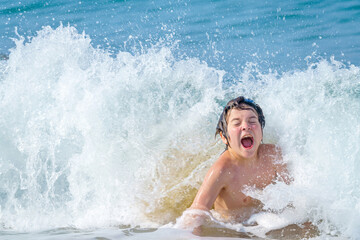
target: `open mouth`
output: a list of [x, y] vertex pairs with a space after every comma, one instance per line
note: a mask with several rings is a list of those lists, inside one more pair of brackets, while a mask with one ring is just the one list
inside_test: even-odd
[[246, 149], [250, 149], [252, 148], [254, 144], [254, 140], [252, 136], [246, 136], [242, 138], [241, 141], [242, 146]]

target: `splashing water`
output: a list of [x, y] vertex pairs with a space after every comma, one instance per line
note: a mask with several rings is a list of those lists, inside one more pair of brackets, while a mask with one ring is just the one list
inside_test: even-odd
[[[357, 66], [346, 66], [333, 59], [309, 63], [307, 69], [281, 73], [262, 73], [250, 62], [239, 79], [231, 83], [223, 81], [224, 71], [214, 69], [194, 58], [176, 59], [173, 54], [177, 48], [158, 45], [137, 54], [122, 52], [113, 57], [106, 51], [92, 47], [90, 37], [77, 32], [75, 28], [61, 26], [56, 29], [46, 27], [28, 41], [20, 37], [7, 60], [0, 63], [0, 220], [2, 228], [29, 231], [37, 229], [70, 226], [81, 228], [123, 225], [158, 227], [175, 220], [190, 204], [208, 168], [223, 150], [222, 144], [214, 139], [215, 124], [225, 102], [239, 95], [251, 96], [263, 108], [267, 123], [264, 134], [265, 142], [277, 143], [282, 149], [284, 159], [288, 164], [295, 181], [289, 186], [280, 184], [270, 185], [262, 193], [249, 189], [248, 194], [261, 200], [267, 209], [274, 211], [277, 221], [265, 221], [274, 218], [274, 213], [253, 216], [263, 230], [272, 230], [282, 225], [311, 221], [325, 234], [342, 234], [355, 238], [359, 236], [360, 194], [358, 187], [360, 124], [360, 72]], [[283, 211], [288, 204], [293, 207]]]
[[[83, 34], [78, 34], [73, 27], [60, 27], [56, 29], [45, 28], [27, 44], [23, 39], [16, 41], [16, 48], [12, 50], [9, 60], [3, 64], [1, 80], [1, 205], [1, 218], [6, 227], [18, 229], [45, 226], [73, 225], [78, 226], [106, 225], [113, 223], [146, 224], [143, 207], [154, 199], [141, 199], [146, 176], [153, 174], [156, 166], [163, 159], [179, 162], [178, 166], [185, 165], [184, 160], [176, 157], [177, 152], [201, 155], [209, 135], [200, 133], [210, 125], [209, 120], [214, 117], [219, 107], [214, 99], [221, 98], [221, 84], [222, 72], [212, 69], [195, 59], [176, 61], [168, 48], [155, 48], [146, 53], [134, 56], [122, 51], [113, 59], [107, 53], [91, 46], [89, 38]], [[145, 195], [151, 195], [150, 189]]]
[[[360, 155], [358, 143], [360, 139], [360, 124], [358, 116], [360, 109], [360, 72], [358, 67], [352, 66], [347, 67], [331, 58], [331, 62], [324, 60], [309, 65], [305, 71], [296, 71], [279, 76], [278, 74], [258, 75], [257, 78], [262, 87], [258, 89], [259, 84], [252, 81], [246, 81], [246, 92], [254, 94], [258, 99], [260, 105], [265, 106], [268, 126], [265, 130], [265, 141], [278, 143], [282, 147], [284, 159], [289, 164], [291, 172], [295, 180], [291, 187], [281, 184], [271, 185], [261, 193], [254, 191], [248, 193], [263, 201], [266, 209], [281, 210], [290, 203], [294, 208], [291, 214], [283, 214], [285, 219], [296, 222], [309, 221], [318, 225], [321, 230], [330, 234], [345, 233], [356, 238], [359, 236], [359, 205], [360, 192], [358, 186], [360, 179], [358, 175]], [[271, 224], [267, 227], [272, 228]]]

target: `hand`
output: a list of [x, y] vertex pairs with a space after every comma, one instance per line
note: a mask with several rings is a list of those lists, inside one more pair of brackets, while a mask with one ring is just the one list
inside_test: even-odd
[[184, 211], [183, 215], [179, 218], [178, 218], [176, 223], [175, 226], [179, 228], [190, 230], [193, 230], [195, 235], [198, 235], [194, 232], [200, 232], [201, 230], [201, 225], [210, 220], [211, 220], [211, 213], [207, 211], [195, 209], [189, 209], [185, 211]]

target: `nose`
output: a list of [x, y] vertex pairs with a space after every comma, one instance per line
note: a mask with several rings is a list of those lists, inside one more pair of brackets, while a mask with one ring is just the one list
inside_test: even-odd
[[241, 129], [244, 131], [245, 130], [250, 130], [251, 129], [249, 125], [245, 124], [244, 124]]

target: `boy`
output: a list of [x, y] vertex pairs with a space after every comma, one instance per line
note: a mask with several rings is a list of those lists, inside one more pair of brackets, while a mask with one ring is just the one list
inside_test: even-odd
[[[220, 214], [222, 219], [226, 221], [231, 221], [242, 222], [247, 219], [256, 211], [260, 211], [262, 207], [260, 201], [245, 195], [243, 192], [246, 186], [262, 189], [276, 180], [282, 180], [289, 184], [290, 180], [285, 164], [281, 164], [281, 154], [279, 149], [272, 144], [262, 144], [263, 134], [263, 129], [265, 125], [265, 119], [261, 108], [253, 101], [240, 96], [228, 102], [221, 115], [216, 130], [216, 136], [218, 133], [226, 146], [225, 150], [209, 170], [190, 208], [193, 209], [208, 211], [214, 206], [215, 211]], [[199, 213], [193, 214], [189, 212], [190, 216], [185, 217], [185, 224], [188, 225], [190, 220], [193, 227], [203, 224], [205, 216]]]

